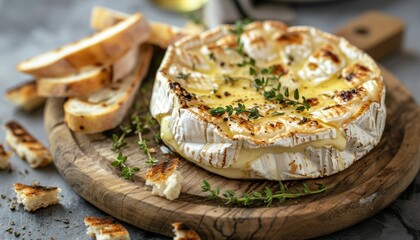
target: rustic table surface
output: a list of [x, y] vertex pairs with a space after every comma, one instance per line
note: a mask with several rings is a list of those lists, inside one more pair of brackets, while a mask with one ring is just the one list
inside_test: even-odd
[[[132, 0], [106, 1], [92, 0], [88, 1], [44, 0], [0, 0], [0, 92], [29, 78], [15, 71], [15, 66], [19, 61], [85, 36], [91, 32], [88, 26], [91, 7], [101, 5], [128, 12], [142, 11], [151, 20], [160, 21], [182, 26], [186, 21], [185, 17], [158, 9], [152, 5], [150, 1]], [[83, 219], [86, 215], [104, 216], [104, 213], [78, 196], [58, 173], [53, 165], [44, 169], [32, 170], [26, 163], [14, 156], [11, 160], [12, 164], [12, 172], [0, 171], [0, 239], [87, 239]], [[297, 25], [311, 25], [327, 31], [332, 31], [363, 11], [375, 9], [384, 11], [403, 19], [407, 25], [404, 50], [380, 63], [395, 74], [411, 91], [417, 102], [420, 102], [420, 26], [420, 1], [416, 0], [362, 0], [350, 0], [316, 5], [302, 5], [292, 6], [298, 17], [293, 23]], [[371, 218], [349, 228], [319, 239], [420, 239], [420, 173], [416, 179], [397, 201]], [[38, 181], [43, 185], [59, 186], [62, 190], [61, 204], [29, 213], [18, 207], [13, 211], [9, 207], [15, 196], [12, 186], [14, 182], [30, 183]], [[0, 97], [0, 123], [15, 119], [22, 123], [25, 127], [43, 142], [47, 144], [43, 123], [43, 109], [30, 114], [17, 110]], [[168, 239], [157, 234], [153, 234], [124, 223], [133, 239]], [[4, 132], [0, 130], [0, 143], [4, 143]]]

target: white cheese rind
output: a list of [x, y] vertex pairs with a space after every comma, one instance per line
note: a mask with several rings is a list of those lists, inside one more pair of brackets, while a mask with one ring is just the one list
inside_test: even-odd
[[[176, 58], [176, 50], [191, 51], [200, 47], [202, 52], [207, 45], [218, 41], [229, 34], [226, 25], [201, 35], [183, 39], [169, 48], [156, 78], [151, 103], [151, 114], [161, 122], [162, 138], [168, 146], [189, 160], [210, 171], [229, 178], [245, 178], [279, 180], [289, 180], [322, 177], [331, 175], [347, 168], [370, 151], [380, 140], [385, 124], [386, 113], [385, 100], [385, 89], [379, 69], [371, 58], [345, 40], [309, 27], [290, 27], [287, 31], [303, 32], [303, 42], [295, 46], [291, 44], [285, 46], [278, 56], [286, 65], [289, 59], [285, 59], [282, 54], [296, 50], [297, 54], [292, 64], [301, 65], [302, 71], [317, 49], [324, 45], [324, 40], [334, 45], [332, 52], [336, 53], [341, 61], [332, 66], [332, 61], [327, 59], [328, 66], [321, 68], [321, 75], [301, 75], [302, 81], [307, 77], [317, 85], [340, 73], [345, 67], [357, 62], [367, 65], [372, 74], [347, 85], [361, 89], [353, 99], [339, 99], [339, 94], [331, 101], [340, 107], [341, 112], [336, 112], [334, 108], [313, 108], [309, 115], [321, 123], [321, 129], [313, 129], [284, 122], [285, 129], [275, 134], [271, 133], [265, 141], [247, 133], [245, 129], [231, 126], [229, 131], [222, 127], [217, 121], [195, 107], [185, 107], [183, 102], [169, 85], [175, 78], [167, 71], [175, 64], [181, 63]], [[252, 47], [243, 35], [244, 49], [258, 60], [262, 56], [252, 52]], [[188, 86], [187, 82], [175, 80], [183, 86]], [[224, 74], [228, 66], [220, 70]], [[262, 47], [273, 48], [270, 44]], [[326, 62], [318, 61], [321, 65]], [[233, 130], [236, 134], [230, 135]]]

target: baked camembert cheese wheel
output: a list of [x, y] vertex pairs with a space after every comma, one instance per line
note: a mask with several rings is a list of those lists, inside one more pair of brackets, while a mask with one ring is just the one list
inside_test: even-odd
[[342, 171], [366, 154], [379, 142], [384, 128], [386, 115], [385, 101], [385, 88], [380, 70], [374, 61], [365, 53], [343, 39], [311, 27], [288, 27], [281, 22], [267, 21], [240, 25], [224, 25], [199, 35], [187, 36], [168, 49], [156, 77], [150, 108], [153, 116], [160, 122], [162, 139], [170, 147], [181, 155], [204, 169], [229, 178], [287, 180], [323, 177]]

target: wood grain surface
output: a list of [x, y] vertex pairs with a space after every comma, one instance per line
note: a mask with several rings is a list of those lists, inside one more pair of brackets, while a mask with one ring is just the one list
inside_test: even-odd
[[[398, 79], [386, 70], [382, 69], [387, 89], [386, 103], [388, 114], [385, 130], [381, 141], [371, 152], [347, 169], [337, 174], [325, 178], [305, 181], [310, 187], [319, 182], [327, 185], [329, 189], [324, 193], [289, 201], [282, 205], [261, 206], [249, 208], [241, 208], [224, 205], [222, 201], [208, 200], [200, 187], [203, 178], [215, 186], [221, 186], [221, 191], [231, 189], [240, 192], [248, 192], [261, 189], [265, 186], [275, 186], [277, 182], [231, 180], [210, 173], [185, 160], [181, 160], [180, 171], [184, 177], [180, 199], [171, 201], [152, 195], [150, 189], [146, 187], [144, 177], [148, 167], [145, 161], [145, 156], [136, 145], [137, 137], [133, 136], [127, 139], [128, 145], [122, 150], [129, 158], [126, 163], [130, 166], [140, 166], [141, 170], [136, 176], [134, 182], [127, 181], [119, 177], [119, 170], [110, 165], [116, 155], [111, 150], [112, 141], [109, 133], [86, 135], [71, 132], [63, 122], [63, 99], [49, 99], [45, 113], [45, 125], [55, 165], [61, 174], [79, 195], [91, 203], [114, 217], [144, 229], [169, 236], [173, 236], [171, 223], [181, 221], [196, 229], [203, 239], [291, 239], [315, 237], [326, 234], [345, 228], [372, 216], [395, 200], [414, 178], [420, 167], [420, 111], [411, 95]], [[143, 87], [137, 97], [143, 107], [142, 115], [147, 114], [148, 104], [147, 100], [151, 90], [150, 80]], [[157, 151], [155, 155], [161, 162], [174, 156], [161, 153], [159, 146], [156, 146]], [[301, 187], [302, 181], [294, 181], [285, 183], [292, 189]]]

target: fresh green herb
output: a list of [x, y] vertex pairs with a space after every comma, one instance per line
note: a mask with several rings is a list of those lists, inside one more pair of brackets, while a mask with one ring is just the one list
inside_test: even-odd
[[239, 42], [239, 47], [235, 50], [241, 55], [245, 55], [243, 49], [243, 43], [241, 42]]
[[187, 80], [191, 74], [189, 73], [186, 74], [182, 72], [180, 72], [176, 78], [179, 79]]
[[261, 71], [262, 74], [273, 74], [273, 73], [275, 70], [275, 66], [271, 66], [267, 68], [262, 68]]
[[216, 60], [215, 56], [213, 52], [212, 52], [208, 54], [209, 59], [213, 60], [211, 61], [216, 61]]
[[272, 113], [271, 116], [280, 116], [286, 114], [284, 112], [280, 112], [276, 111]]
[[226, 74], [222, 75], [223, 79], [224, 79], [224, 83], [227, 84], [232, 85], [238, 80], [228, 75], [224, 75]]
[[135, 128], [135, 133], [137, 134], [141, 133], [145, 133], [149, 131], [152, 131], [155, 135], [154, 127], [158, 124], [156, 120], [152, 117], [150, 113], [148, 113], [145, 119], [141, 119], [137, 114], [138, 113], [133, 113], [130, 118], [131, 119], [131, 123]]
[[118, 136], [118, 135], [114, 133], [112, 136], [113, 142], [111, 149], [112, 151], [116, 152], [120, 151], [121, 148], [126, 145], [125, 138], [128, 134], [132, 132], [131, 126], [127, 125], [128, 126], [120, 126], [120, 128], [122, 131], [122, 132], [121, 136]]
[[309, 119], [305, 117], [303, 117], [299, 122], [298, 124], [301, 125], [309, 121]]
[[243, 61], [242, 62], [237, 64], [238, 67], [243, 67], [247, 65], [254, 66], [255, 66], [255, 59], [251, 58], [247, 59], [243, 59]]
[[210, 108], [210, 114], [213, 116], [220, 116], [226, 113], [230, 116], [234, 114], [238, 115], [243, 113], [247, 113], [248, 114], [248, 118], [249, 120], [253, 120], [257, 119], [263, 116], [259, 113], [258, 106], [254, 106], [254, 107], [250, 109], [246, 109], [245, 105], [239, 102], [237, 107], [233, 107], [230, 105], [223, 107]]
[[299, 92], [297, 88], [296, 88], [294, 92], [294, 98], [295, 100], [299, 100]]
[[[243, 193], [241, 196], [232, 190], [227, 190], [223, 192], [223, 199], [226, 204], [241, 206], [248, 206], [265, 203], [267, 207], [272, 204], [276, 201], [281, 204], [285, 202], [288, 199], [298, 198], [304, 196], [316, 194], [324, 192], [328, 189], [324, 184], [318, 184], [318, 190], [312, 190], [303, 182], [303, 189], [295, 192], [290, 191], [281, 181], [276, 189], [272, 190], [271, 188], [265, 187], [263, 191], [256, 191], [249, 193]], [[215, 199], [219, 197], [220, 191], [219, 187], [214, 188], [205, 180], [203, 180], [201, 188], [202, 188], [202, 192], [209, 192], [208, 197], [211, 199]]]
[[137, 142], [140, 148], [147, 156], [147, 158], [146, 163], [151, 164], [157, 163], [158, 161], [158, 160], [152, 157], [150, 151], [150, 150], [147, 145], [147, 139], [142, 139], [141, 134], [139, 134], [139, 141]]
[[208, 198], [213, 199], [217, 198], [220, 192], [220, 188], [219, 187], [212, 189], [211, 188], [210, 184], [205, 180], [203, 180], [201, 187], [202, 192], [209, 192]]
[[236, 21], [235, 26], [233, 30], [231, 30], [232, 33], [239, 36], [244, 32], [244, 27], [248, 24], [252, 22], [252, 20], [248, 19], [244, 19], [240, 21]]
[[300, 94], [299, 93], [298, 89], [295, 89], [293, 94], [294, 99], [290, 99], [289, 97], [290, 93], [288, 88], [286, 88], [283, 94], [280, 91], [281, 87], [280, 83], [277, 88], [274, 88], [268, 91], [263, 91], [263, 95], [266, 100], [276, 101], [281, 104], [285, 104], [289, 106], [291, 106], [295, 108], [295, 110], [300, 111], [308, 110], [311, 106], [304, 96], [301, 97], [303, 101], [299, 101]]
[[254, 86], [256, 89], [257, 90], [265, 89], [265, 86], [266, 88], [268, 84], [270, 79], [265, 77], [256, 77], [254, 80]]
[[250, 114], [249, 115], [248, 118], [251, 119], [255, 119], [253, 120], [260, 118], [258, 117], [262, 117], [262, 115], [260, 114], [257, 106], [254, 107], [249, 110], [246, 111]]
[[258, 72], [256, 68], [252, 67], [250, 67], [249, 72], [249, 74], [254, 76], [258, 75]]
[[217, 107], [215, 108], [211, 108], [210, 110], [210, 114], [213, 116], [218, 116], [222, 115], [226, 112], [225, 108], [221, 107]]
[[137, 167], [128, 167], [125, 163], [128, 157], [123, 155], [120, 151], [118, 155], [115, 159], [111, 164], [113, 166], [121, 168], [121, 175], [124, 179], [132, 181], [134, 181], [134, 177], [135, 173], [139, 171], [141, 169]]

